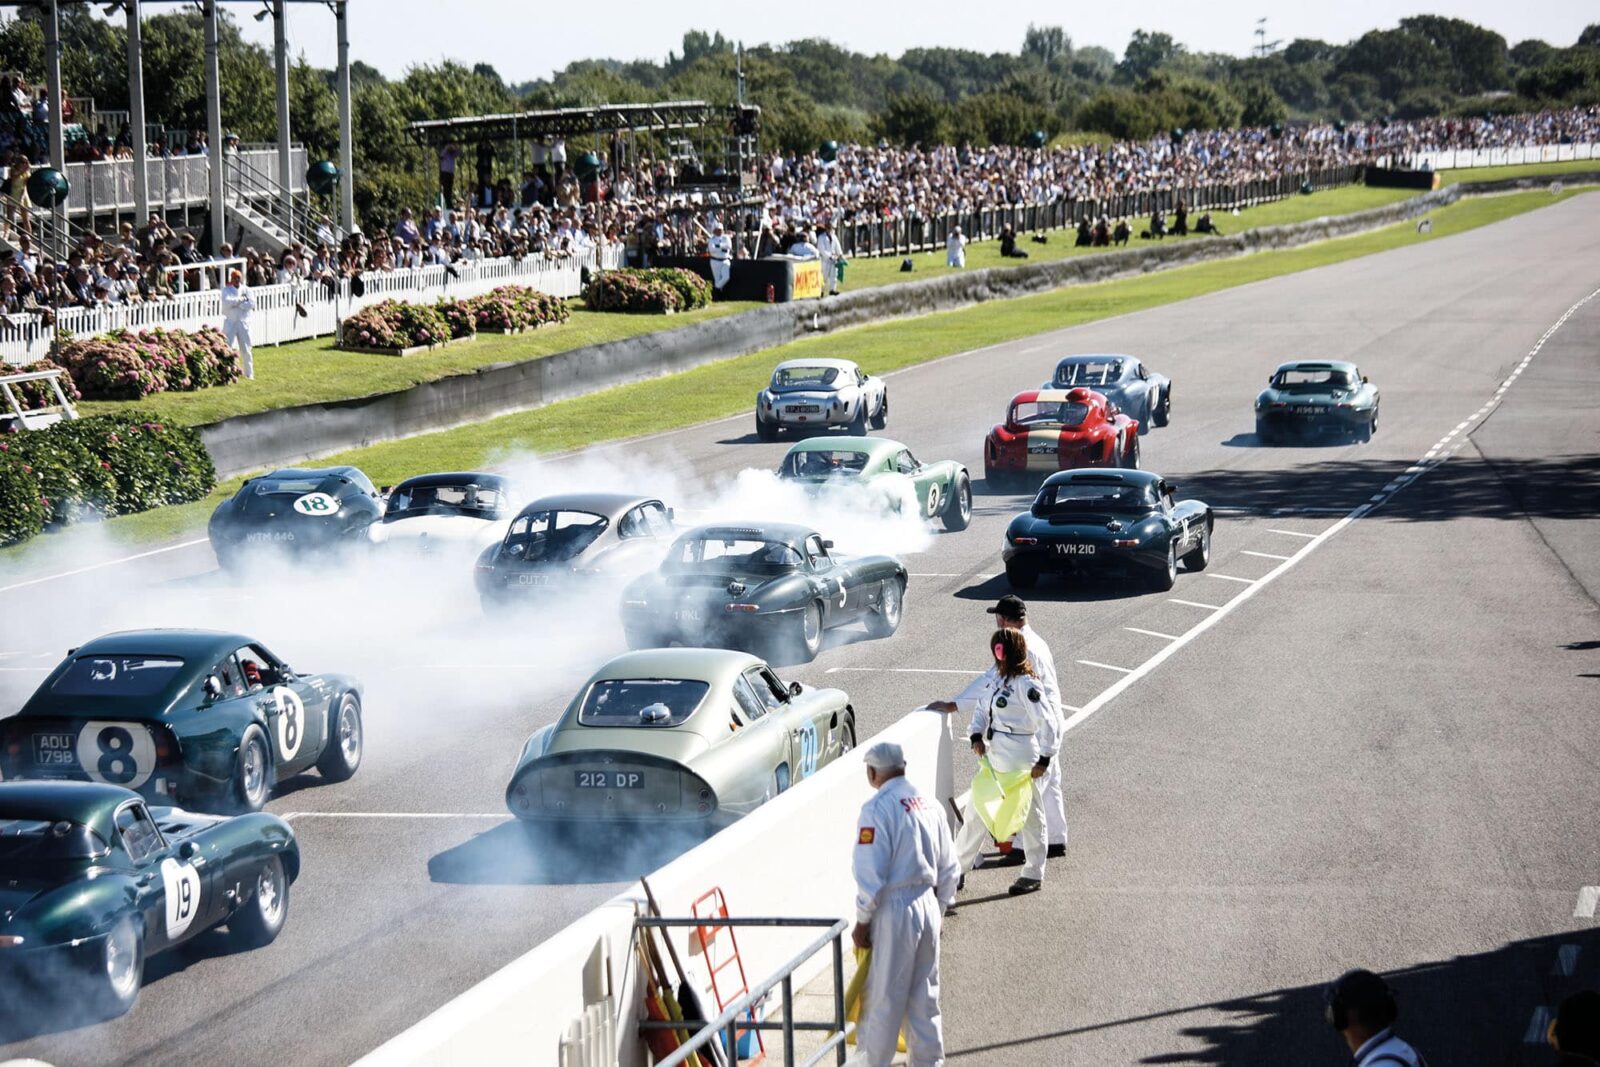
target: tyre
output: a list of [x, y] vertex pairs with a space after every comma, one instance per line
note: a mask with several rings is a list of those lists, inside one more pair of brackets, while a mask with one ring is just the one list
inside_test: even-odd
[[855, 747], [856, 741], [854, 720], [847, 717], [840, 731], [840, 756], [845, 755]]
[[1370, 419], [1356, 428], [1354, 435], [1357, 442], [1365, 443], [1371, 440], [1372, 432], [1372, 425]]
[[329, 717], [327, 739], [316, 766], [322, 777], [329, 782], [342, 782], [352, 777], [360, 765], [364, 748], [364, 739], [360, 703], [354, 693], [346, 693], [338, 699]]
[[954, 488], [944, 507], [942, 515], [942, 523], [946, 530], [954, 532], [964, 530], [970, 525], [972, 510], [972, 488], [969, 476], [964, 472], [957, 475]]
[[868, 428], [867, 401], [863, 398], [849, 424], [849, 433], [853, 436], [865, 436]]
[[290, 885], [280, 856], [274, 855], [268, 857], [256, 873], [250, 898], [228, 920], [230, 940], [240, 947], [250, 949], [263, 947], [275, 940], [285, 924], [288, 913]]
[[1150, 422], [1156, 427], [1164, 427], [1169, 424], [1171, 407], [1171, 387], [1167, 386], [1162, 392], [1158, 402], [1152, 409]]
[[116, 921], [92, 957], [92, 968], [85, 973], [91, 1010], [100, 1019], [118, 1018], [131, 1010], [137, 1000], [142, 982], [144, 951], [140, 930], [131, 917], [125, 916]]
[[772, 442], [777, 440], [779, 431], [778, 425], [774, 422], [769, 422], [756, 415], [756, 430], [758, 439], [764, 442]]
[[884, 582], [881, 590], [879, 608], [866, 616], [865, 623], [868, 633], [875, 638], [886, 638], [895, 633], [901, 620], [903, 609], [904, 586], [897, 577]]
[[252, 725], [245, 730], [236, 760], [231, 791], [233, 804], [242, 813], [261, 811], [271, 793], [272, 771], [270, 750], [266, 737], [259, 726]]
[[1256, 436], [1260, 445], [1272, 445], [1276, 443], [1275, 434], [1264, 423], [1258, 420], [1256, 424]]
[[1006, 575], [1009, 585], [1014, 589], [1030, 589], [1037, 585], [1039, 575], [1037, 571], [1025, 565], [1012, 562], [1007, 562], [1006, 567]]
[[1208, 520], [1202, 528], [1199, 541], [1196, 546], [1182, 557], [1182, 562], [1186, 570], [1193, 572], [1203, 571], [1208, 565], [1211, 552], [1212, 525]]
[[796, 650], [802, 658], [800, 662], [808, 663], [814, 660], [821, 650], [823, 639], [822, 617], [820, 607], [814, 603], [806, 606], [802, 613], [796, 628], [795, 637]]
[[1139, 470], [1140, 452], [1140, 444], [1137, 434], [1131, 434], [1123, 456], [1122, 465], [1124, 469]]
[[1153, 590], [1159, 592], [1169, 591], [1175, 586], [1178, 559], [1176, 553], [1176, 542], [1169, 540], [1164, 566], [1157, 567], [1150, 572], [1150, 583]]
[[870, 423], [873, 429], [883, 429], [887, 426], [888, 406], [888, 400], [887, 389], [885, 389], [882, 398], [880, 406], [877, 412], [871, 418]]
[[1369, 435], [1374, 437], [1378, 429], [1379, 409], [1375, 404], [1369, 428]]

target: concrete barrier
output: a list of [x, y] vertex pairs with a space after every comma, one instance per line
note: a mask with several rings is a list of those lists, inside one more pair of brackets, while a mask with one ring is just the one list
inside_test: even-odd
[[1212, 238], [1143, 242], [1127, 249], [1011, 267], [985, 269], [850, 292], [822, 302], [807, 301], [759, 308], [703, 322], [524, 361], [499, 364], [402, 390], [344, 401], [311, 404], [235, 417], [199, 428], [221, 478], [281, 466], [384, 441], [448, 429], [575, 396], [667, 374], [785, 343], [809, 332], [821, 332], [1200, 263], [1259, 251], [1286, 248], [1374, 229], [1425, 214], [1469, 194], [1543, 186], [1557, 180], [1576, 182], [1599, 175], [1458, 184], [1374, 209]]
[[[636, 1026], [640, 999], [630, 951], [634, 917], [645, 911], [643, 889], [636, 884], [359, 1060], [360, 1067], [409, 1067], [465, 1063], [556, 1063], [560, 1043], [574, 1023], [597, 1004], [615, 1013], [617, 1063], [627, 1067], [645, 1062]], [[714, 886], [723, 890], [732, 916], [843, 918], [853, 915], [852, 851], [857, 814], [870, 794], [860, 748], [647, 877], [665, 916], [688, 917], [694, 901]], [[916, 710], [864, 744], [890, 739], [905, 746], [909, 776], [924, 794], [949, 799], [951, 744], [944, 715]], [[752, 986], [773, 973], [818, 934], [812, 929], [750, 931], [738, 932], [740, 955]], [[679, 954], [709, 1013], [713, 1008], [707, 969], [684, 930], [672, 931]], [[831, 962], [825, 954], [796, 974], [796, 988]]]

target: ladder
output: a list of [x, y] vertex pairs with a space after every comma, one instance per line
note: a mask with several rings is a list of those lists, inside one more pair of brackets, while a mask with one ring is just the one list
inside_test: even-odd
[[[746, 995], [749, 990], [733, 927], [695, 926], [693, 930], [709, 973], [712, 991], [719, 1013], [726, 1010], [727, 1005]], [[730, 919], [725, 897], [721, 887], [714, 886], [692, 903], [691, 914], [696, 919]], [[730, 1061], [736, 1064], [741, 1062], [740, 1050], [746, 1046], [746, 1035], [754, 1035], [755, 1054], [747, 1060], [752, 1064], [763, 1064], [765, 1055], [764, 1043], [759, 1030], [740, 1029], [735, 1032], [735, 1047], [728, 1050]], [[735, 972], [725, 979], [729, 984], [725, 991], [718, 976], [730, 968]], [[715, 950], [721, 941], [726, 941], [726, 952], [720, 960]], [[749, 1018], [754, 1019], [753, 1007]]]

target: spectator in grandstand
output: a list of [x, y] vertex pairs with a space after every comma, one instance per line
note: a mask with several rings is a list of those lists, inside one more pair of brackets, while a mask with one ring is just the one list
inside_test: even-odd
[[440, 149], [438, 160], [439, 178], [442, 204], [448, 207], [454, 202], [454, 183], [457, 162], [464, 151], [463, 146], [453, 142], [445, 145]]
[[400, 218], [396, 223], [393, 229], [393, 236], [408, 244], [421, 239], [421, 234], [414, 220], [410, 208], [402, 209]]

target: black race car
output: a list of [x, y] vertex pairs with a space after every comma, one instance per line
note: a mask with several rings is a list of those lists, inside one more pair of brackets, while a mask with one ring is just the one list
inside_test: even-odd
[[244, 482], [235, 495], [218, 505], [209, 522], [209, 536], [220, 566], [231, 569], [253, 549], [274, 549], [291, 554], [326, 551], [338, 547], [365, 543], [369, 528], [384, 513], [381, 495], [364, 473], [353, 466], [312, 469], [286, 468]]
[[892, 635], [900, 623], [908, 572], [898, 560], [885, 556], [833, 557], [831, 543], [809, 528], [786, 524], [710, 525], [693, 529], [674, 542], [658, 572], [635, 580], [623, 593], [623, 620], [629, 647], [639, 649], [676, 643], [747, 650], [770, 659], [813, 660], [821, 649], [824, 631], [859, 621], [877, 638]]
[[1190, 571], [1204, 570], [1209, 561], [1214, 517], [1209, 505], [1196, 500], [1174, 501], [1174, 487], [1154, 472], [1119, 469], [1079, 469], [1057, 473], [1046, 479], [1029, 512], [1016, 516], [1008, 526], [1003, 555], [1008, 580], [1015, 589], [1032, 588], [1043, 573], [1121, 572], [1139, 578], [1160, 592], [1173, 588], [1179, 561]]
[[1377, 430], [1380, 401], [1379, 391], [1353, 363], [1341, 361], [1298, 361], [1281, 364], [1269, 379], [1267, 388], [1260, 393], [1255, 401], [1256, 435], [1261, 444], [1272, 444], [1284, 439], [1320, 436], [1352, 437], [1367, 442]]

